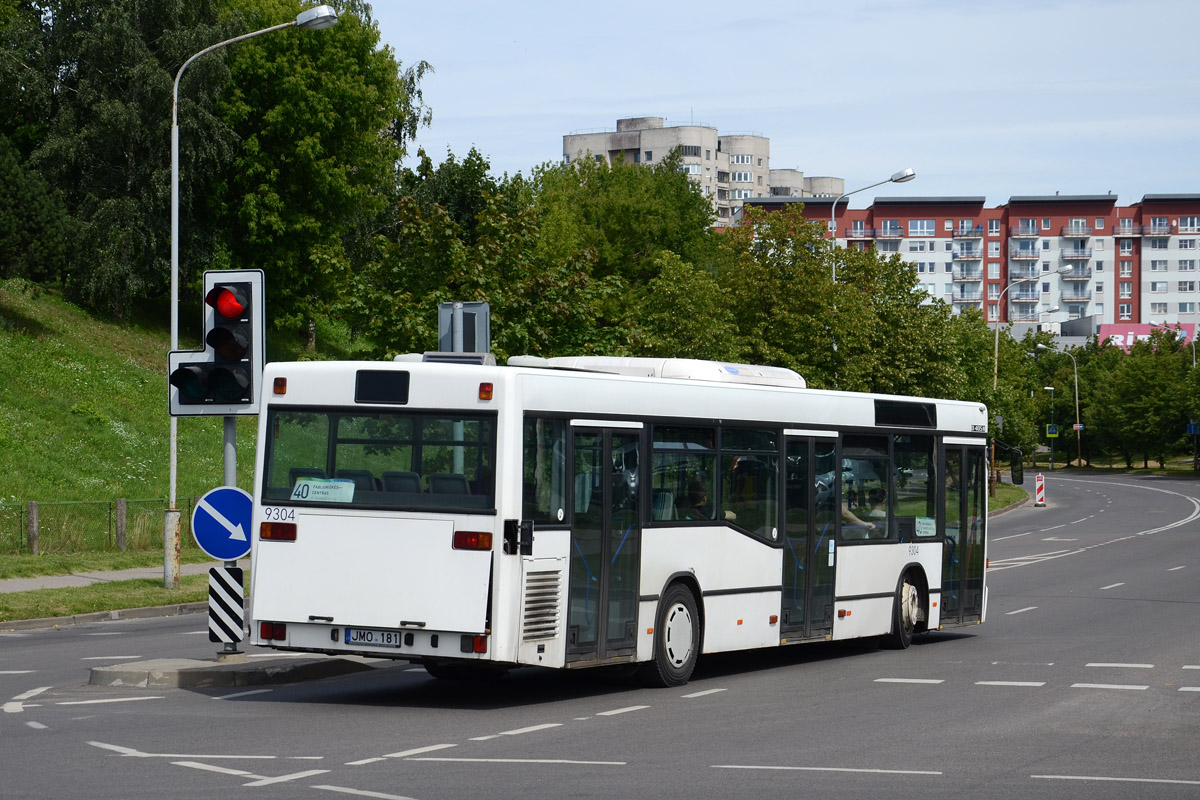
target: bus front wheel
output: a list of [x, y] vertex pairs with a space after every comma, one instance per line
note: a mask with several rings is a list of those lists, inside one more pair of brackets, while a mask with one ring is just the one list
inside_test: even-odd
[[681, 686], [688, 682], [696, 663], [700, 647], [700, 630], [695, 598], [691, 591], [684, 585], [677, 583], [670, 586], [661, 598], [656, 616], [654, 654], [652, 660], [642, 665], [638, 676], [645, 685], [663, 688]]

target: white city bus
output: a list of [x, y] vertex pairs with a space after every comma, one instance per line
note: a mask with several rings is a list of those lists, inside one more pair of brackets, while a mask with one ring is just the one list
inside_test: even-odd
[[398, 658], [422, 663], [437, 677], [457, 677], [528, 665], [564, 668], [630, 664], [651, 685], [681, 685], [689, 679], [699, 654], [874, 636], [905, 648], [915, 632], [981, 623], [986, 615], [986, 408], [976, 403], [808, 389], [791, 370], [675, 359], [515, 358], [506, 366], [427, 361], [278, 363], [266, 367], [255, 474], [251, 601], [251, 642], [283, 650]]

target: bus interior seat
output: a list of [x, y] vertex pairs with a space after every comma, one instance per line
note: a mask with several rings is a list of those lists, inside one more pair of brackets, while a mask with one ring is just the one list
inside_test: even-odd
[[318, 478], [322, 479], [326, 478], [324, 469], [319, 468], [301, 467], [291, 467], [289, 473], [290, 485], [294, 487], [298, 480], [306, 478]]
[[434, 494], [459, 494], [466, 495], [471, 493], [468, 481], [465, 475], [457, 473], [434, 473], [429, 476], [429, 491]]
[[411, 471], [384, 471], [382, 475], [384, 491], [395, 492], [421, 493], [423, 488], [419, 473]]
[[652, 493], [652, 504], [653, 502], [652, 515], [653, 519], [657, 521], [676, 519], [676, 509], [674, 495], [671, 491], [662, 489], [655, 489]]
[[377, 484], [373, 473], [369, 470], [351, 469], [339, 469], [335, 475], [339, 478], [350, 479], [354, 480], [356, 487], [356, 491], [377, 491]]

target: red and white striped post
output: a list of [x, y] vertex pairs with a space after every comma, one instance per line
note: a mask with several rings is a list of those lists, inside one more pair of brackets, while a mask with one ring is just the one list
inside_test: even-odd
[[1045, 480], [1043, 475], [1039, 473], [1036, 477], [1035, 482], [1035, 507], [1045, 507]]

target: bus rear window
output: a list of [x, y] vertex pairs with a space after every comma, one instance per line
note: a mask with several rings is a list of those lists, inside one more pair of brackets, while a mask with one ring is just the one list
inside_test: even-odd
[[327, 410], [271, 409], [268, 418], [262, 502], [381, 508], [409, 508], [494, 510], [495, 417], [408, 412], [374, 412]]

